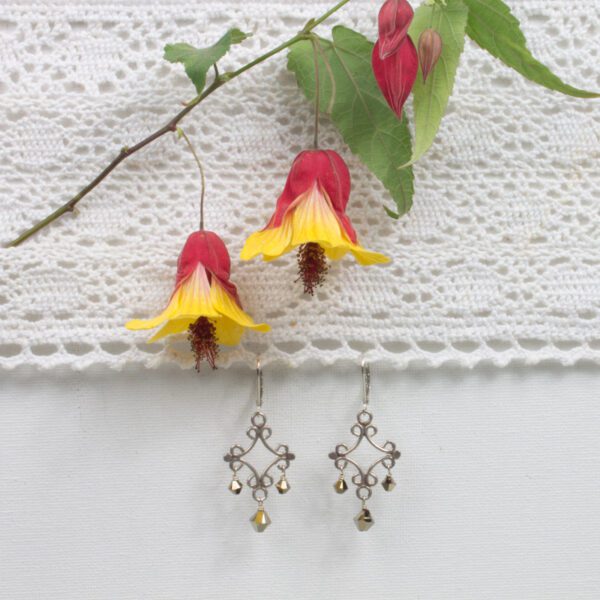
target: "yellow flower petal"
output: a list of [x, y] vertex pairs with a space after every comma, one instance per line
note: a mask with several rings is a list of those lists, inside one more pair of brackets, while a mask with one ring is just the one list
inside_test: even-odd
[[152, 337], [148, 341], [148, 343], [152, 343], [170, 335], [181, 333], [187, 330], [190, 324], [194, 323], [198, 317], [194, 315], [192, 316], [183, 317], [170, 320]]
[[327, 257], [331, 260], [339, 260], [343, 258], [347, 254], [348, 250], [346, 247], [335, 247], [337, 248], [329, 247], [325, 247], [324, 250]]
[[352, 245], [349, 249], [360, 265], [366, 266], [376, 264], [385, 264], [391, 261], [390, 257], [380, 253], [368, 250], [358, 245]]
[[243, 311], [235, 300], [219, 283], [215, 278], [211, 287], [211, 300], [215, 309], [222, 315], [242, 327], [248, 328], [263, 332], [269, 331], [270, 327], [266, 324], [256, 324], [248, 314]]
[[125, 324], [129, 330], [151, 329], [167, 321], [182, 318], [193, 318], [194, 321], [198, 316], [217, 317], [218, 313], [213, 309], [210, 298], [210, 285], [206, 271], [202, 265], [198, 265], [191, 275], [180, 284], [173, 294], [166, 309], [159, 316], [146, 320], [132, 320]]
[[297, 204], [292, 216], [293, 228], [292, 245], [296, 246], [311, 242], [315, 242], [325, 248], [346, 247], [347, 243], [342, 233], [342, 228], [334, 212], [329, 199], [315, 184], [303, 197], [298, 199]]
[[318, 243], [325, 251], [328, 258], [332, 260], [339, 260], [350, 251], [360, 265], [366, 265], [387, 263], [391, 260], [385, 255], [368, 250], [352, 242], [339, 220], [326, 193], [315, 183], [310, 189], [295, 200], [285, 214], [280, 227], [266, 229], [253, 234], [247, 239], [241, 254], [242, 260], [249, 260], [262, 253], [264, 261], [271, 261], [299, 246], [308, 243]]
[[288, 251], [290, 246], [292, 234], [291, 225], [291, 219], [286, 215], [281, 226], [274, 228], [269, 228], [253, 233], [246, 241], [241, 253], [241, 260], [250, 260], [261, 253], [266, 256], [278, 257]]
[[199, 317], [207, 317], [215, 326], [218, 343], [226, 345], [238, 345], [245, 327], [264, 332], [269, 331], [270, 327], [266, 324], [256, 324], [239, 306], [236, 301], [222, 285], [216, 277], [212, 276], [212, 283], [209, 282], [206, 270], [202, 265], [198, 265], [191, 275], [179, 285], [173, 294], [166, 309], [157, 317], [146, 320], [132, 320], [125, 325], [129, 329], [149, 329], [165, 324], [148, 342], [151, 343], [167, 336], [185, 332]]
[[215, 321], [217, 340], [219, 344], [230, 346], [234, 346], [239, 344], [244, 331], [243, 327], [237, 323], [226, 317], [221, 317]]

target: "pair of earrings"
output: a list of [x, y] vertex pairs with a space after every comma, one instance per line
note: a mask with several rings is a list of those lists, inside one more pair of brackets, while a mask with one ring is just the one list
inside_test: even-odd
[[[356, 487], [355, 494], [361, 502], [361, 509], [354, 519], [356, 525], [359, 531], [368, 531], [375, 522], [367, 504], [379, 480], [375, 472], [383, 470], [386, 474], [381, 484], [385, 491], [391, 492], [396, 485], [391, 472], [400, 456], [395, 443], [388, 441], [379, 446], [374, 440], [378, 430], [373, 424], [373, 414], [369, 411], [370, 391], [370, 367], [365, 361], [361, 366], [363, 379], [363, 399], [362, 408], [350, 430], [356, 441], [350, 445], [342, 443], [336, 445], [334, 450], [329, 455], [340, 474], [333, 486], [336, 493], [343, 494], [349, 489], [345, 476], [345, 470], [350, 469], [354, 472], [349, 481]], [[252, 491], [252, 497], [257, 503], [257, 509], [250, 519], [253, 528], [258, 532], [263, 532], [271, 524], [271, 520], [264, 507], [264, 503], [267, 498], [269, 489], [274, 485], [279, 494], [285, 494], [291, 489], [286, 473], [295, 457], [286, 444], [272, 445], [269, 441], [272, 431], [262, 410], [263, 402], [263, 377], [259, 359], [257, 365], [257, 392], [256, 409], [251, 418], [251, 425], [246, 433], [251, 442], [247, 449], [237, 444], [232, 446], [224, 458], [233, 474], [229, 489], [233, 494], [240, 495], [244, 486], [238, 475], [245, 468], [248, 472], [247, 485]], [[365, 469], [351, 456], [364, 441], [382, 455], [375, 462]], [[259, 442], [274, 458], [262, 472], [255, 468], [248, 460], [249, 455]], [[270, 472], [275, 469], [279, 470], [279, 476]]]

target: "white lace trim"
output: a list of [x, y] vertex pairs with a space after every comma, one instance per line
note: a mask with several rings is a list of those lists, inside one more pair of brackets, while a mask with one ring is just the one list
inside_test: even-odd
[[[222, 365], [252, 360], [259, 351], [265, 363], [278, 360], [293, 366], [311, 360], [324, 364], [363, 357], [393, 366], [494, 363], [556, 361], [566, 365], [582, 360], [600, 363], [600, 170], [600, 114], [598, 102], [567, 98], [529, 83], [468, 42], [450, 108], [432, 152], [416, 166], [415, 208], [399, 222], [390, 221], [380, 206], [390, 201], [377, 180], [345, 148], [334, 128], [324, 121], [321, 145], [339, 149], [350, 165], [354, 183], [349, 212], [364, 246], [392, 255], [392, 265], [360, 268], [349, 259], [333, 264], [326, 284], [313, 300], [302, 296], [293, 255], [269, 265], [237, 260], [245, 236], [266, 223], [295, 154], [311, 141], [311, 108], [298, 90], [280, 55], [215, 94], [182, 123], [204, 158], [209, 173], [207, 224], [223, 236], [233, 256], [233, 277], [248, 313], [274, 328], [268, 335], [246, 333], [242, 347], [223, 354]], [[125, 144], [131, 144], [166, 121], [194, 91], [180, 68], [162, 61], [162, 45], [173, 40], [208, 45], [232, 25], [257, 33], [223, 60], [225, 68], [241, 64], [301, 27], [306, 20], [330, 7], [328, 2], [212, 1], [204, 2], [76, 1], [3, 4], [0, 8], [0, 29], [5, 46], [0, 56], [0, 195], [3, 207], [0, 240], [6, 241], [78, 190]], [[0, 366], [10, 368], [26, 364], [49, 369], [65, 363], [79, 370], [98, 363], [118, 368], [130, 364], [192, 363], [185, 340], [168, 346], [145, 344], [148, 332], [131, 333], [122, 326], [130, 318], [154, 315], [165, 306], [172, 287], [177, 253], [197, 220], [198, 174], [182, 143], [168, 136], [127, 161], [106, 182], [81, 203], [77, 217], [68, 216], [20, 248], [0, 251]], [[526, 0], [512, 3], [536, 55], [576, 86], [600, 89], [599, 54], [595, 21], [600, 1]], [[353, 0], [338, 19], [374, 38], [378, 2]]]

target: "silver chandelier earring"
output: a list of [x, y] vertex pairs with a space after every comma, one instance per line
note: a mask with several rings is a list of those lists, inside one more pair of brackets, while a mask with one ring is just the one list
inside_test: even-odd
[[[349, 467], [354, 473], [351, 478], [351, 482], [356, 486], [356, 494], [362, 504], [361, 510], [356, 516], [354, 520], [359, 531], [366, 531], [372, 527], [374, 520], [371, 513], [367, 507], [367, 501], [371, 498], [374, 488], [378, 482], [378, 478], [375, 473], [380, 466], [387, 472], [381, 484], [385, 491], [391, 492], [396, 485], [391, 472], [401, 454], [398, 450], [395, 443], [387, 441], [382, 445], [378, 445], [373, 439], [377, 434], [377, 428], [372, 424], [373, 416], [369, 410], [370, 394], [370, 367], [364, 360], [362, 364], [363, 388], [363, 407], [350, 431], [357, 438], [353, 445], [338, 444], [333, 452], [329, 454], [340, 474], [338, 479], [334, 485], [334, 489], [339, 495], [344, 493], [349, 489], [344, 473]], [[351, 456], [364, 440], [383, 455], [366, 469], [360, 466]]]
[[[239, 495], [244, 487], [237, 474], [245, 467], [248, 471], [247, 485], [252, 491], [252, 497], [258, 504], [257, 510], [250, 519], [251, 524], [257, 532], [263, 532], [271, 524], [271, 520], [264, 508], [264, 502], [268, 495], [268, 490], [274, 483], [274, 477], [269, 472], [276, 467], [281, 473], [275, 486], [279, 494], [285, 494], [291, 489], [286, 476], [286, 472], [295, 456], [286, 444], [280, 444], [275, 448], [270, 445], [268, 441], [272, 434], [271, 428], [267, 426], [267, 419], [262, 411], [263, 399], [263, 379], [260, 359], [257, 359], [257, 389], [256, 410], [251, 418], [251, 426], [246, 433], [252, 443], [246, 450], [240, 445], [233, 445], [224, 457], [234, 475], [228, 489], [234, 494]], [[262, 472], [257, 469], [248, 461], [248, 456], [259, 442], [275, 457]]]

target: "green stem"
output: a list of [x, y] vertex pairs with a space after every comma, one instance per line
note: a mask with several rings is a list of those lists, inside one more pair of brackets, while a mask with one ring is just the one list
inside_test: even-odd
[[179, 136], [184, 139], [195, 160], [199, 170], [201, 179], [200, 213], [199, 229], [200, 231], [204, 230], [204, 204], [206, 185], [205, 171], [192, 143], [187, 135], [182, 128], [178, 128], [177, 131]]
[[35, 234], [49, 225], [67, 212], [73, 212], [77, 204], [106, 178], [120, 163], [133, 154], [167, 133], [176, 131], [178, 123], [207, 97], [226, 83], [300, 41], [308, 39], [312, 30], [327, 19], [351, 0], [343, 0], [318, 18], [309, 21], [303, 30], [285, 42], [279, 45], [233, 72], [226, 73], [217, 76], [218, 70], [215, 71], [215, 78], [210, 86], [192, 100], [164, 126], [131, 147], [124, 147], [114, 159], [87, 185], [68, 201], [46, 217], [35, 224], [9, 243], [4, 247], [16, 247]]
[[310, 22], [308, 29], [305, 31], [309, 32], [311, 31], [320, 24], [326, 20], [351, 0], [341, 0], [341, 1], [320, 17], [314, 21]]
[[316, 42], [313, 36], [311, 40], [313, 51], [315, 78], [315, 105], [314, 128], [314, 136], [313, 145], [316, 150], [319, 146], [319, 127], [320, 105], [320, 85], [319, 62], [319, 56]]

